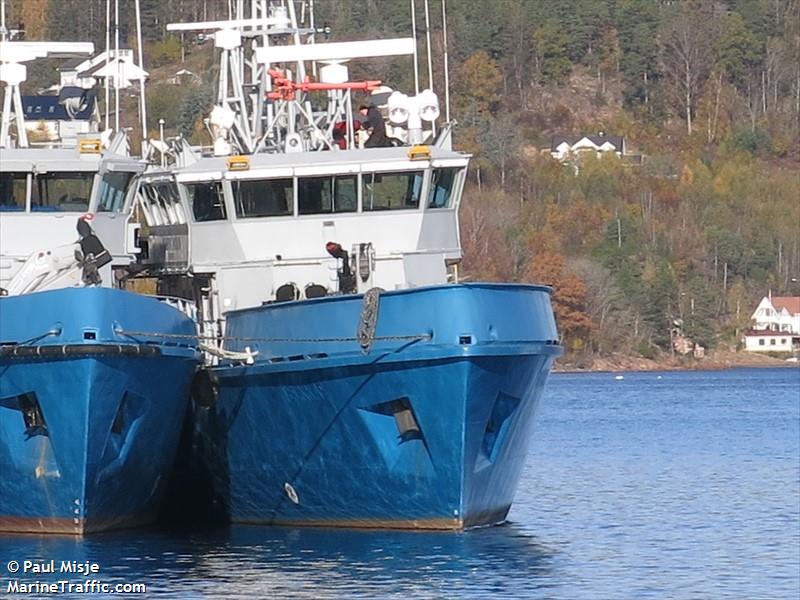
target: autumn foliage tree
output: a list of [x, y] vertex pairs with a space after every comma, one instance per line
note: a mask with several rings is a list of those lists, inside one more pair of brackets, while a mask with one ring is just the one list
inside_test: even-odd
[[560, 253], [545, 250], [537, 253], [529, 264], [525, 275], [527, 281], [547, 284], [553, 286], [552, 302], [558, 328], [564, 344], [570, 351], [579, 351], [588, 345], [592, 333], [595, 327], [588, 313], [586, 284], [579, 276], [565, 269], [565, 259]]
[[[800, 3], [796, 0], [547, 0], [447, 0], [451, 116], [458, 122], [453, 134], [455, 148], [473, 155], [461, 205], [462, 278], [469, 280], [546, 282], [554, 286], [553, 302], [566, 347], [575, 354], [638, 354], [652, 358], [669, 351], [671, 333], [677, 321], [685, 334], [705, 345], [736, 344], [755, 304], [768, 290], [781, 295], [800, 295], [800, 143]], [[181, 48], [170, 40], [164, 24], [175, 21], [210, 21], [227, 18], [229, 3], [218, 0], [141, 0], [145, 68], [152, 69], [161, 49], [166, 67], [151, 70], [148, 103], [151, 120], [163, 115], [196, 142], [207, 142], [200, 117], [213, 99], [203, 89], [215, 77], [211, 66], [202, 85], [168, 87], [158, 78], [182, 49], [188, 54], [212, 53], [208, 43], [197, 48], [187, 35]], [[24, 23], [28, 39], [85, 40], [104, 48], [106, 0], [7, 0], [6, 24]], [[331, 25], [330, 42], [410, 36], [410, 3], [381, 0], [321, 0], [314, 3], [316, 23]], [[600, 133], [624, 137], [627, 156], [587, 154], [563, 164], [548, 153], [554, 136]], [[411, 56], [351, 62], [351, 79], [379, 79], [404, 92], [413, 91]], [[431, 13], [433, 87], [444, 107], [443, 29], [439, 10]], [[46, 87], [57, 81], [56, 62], [29, 65], [28, 91]], [[422, 86], [427, 86], [423, 1], [416, 0]], [[120, 2], [120, 37], [131, 45], [133, 2]]]
[[503, 76], [498, 64], [483, 50], [474, 53], [463, 63], [457, 68], [453, 93], [453, 107], [456, 112], [462, 114], [473, 112], [482, 117], [486, 117], [495, 110], [501, 94], [503, 81]]
[[[489, 165], [486, 154], [492, 152], [491, 144], [485, 148], [482, 142], [490, 139], [494, 140], [498, 137], [492, 135], [495, 130], [492, 126], [493, 116], [497, 109], [503, 84], [503, 75], [497, 63], [485, 51], [478, 51], [471, 55], [455, 72], [454, 90], [452, 95], [454, 113], [460, 124], [459, 136], [461, 149], [474, 155], [472, 167], [475, 171], [477, 185], [482, 186], [482, 173]], [[506, 148], [502, 148], [504, 161]]]

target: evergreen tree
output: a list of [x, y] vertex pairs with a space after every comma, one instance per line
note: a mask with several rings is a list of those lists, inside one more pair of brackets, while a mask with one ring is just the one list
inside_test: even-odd
[[722, 19], [720, 25], [720, 34], [713, 47], [715, 67], [734, 85], [740, 89], [744, 89], [753, 71], [758, 65], [762, 58], [761, 48], [755, 36], [748, 30], [742, 17], [737, 13], [731, 13]]
[[533, 36], [533, 45], [536, 69], [539, 82], [543, 84], [553, 83], [557, 84], [562, 83], [567, 79], [571, 70], [571, 64], [566, 52], [568, 38], [555, 22], [548, 22], [535, 29]]
[[714, 294], [705, 278], [697, 273], [692, 273], [687, 280], [686, 291], [681, 297], [681, 304], [683, 316], [683, 331], [690, 340], [705, 347], [713, 347], [716, 342], [716, 334], [715, 321], [717, 304]]
[[664, 349], [669, 350], [672, 337], [670, 333], [679, 317], [676, 294], [676, 282], [669, 265], [666, 261], [661, 261], [656, 268], [655, 275], [652, 279], [643, 281], [644, 285], [642, 296], [642, 313], [643, 321], [649, 326], [652, 343]]
[[658, 55], [657, 34], [659, 17], [656, 3], [649, 0], [622, 0], [617, 9], [617, 26], [621, 51], [620, 66], [625, 82], [624, 98], [627, 105], [650, 104], [652, 92], [657, 81], [658, 75], [657, 67]]

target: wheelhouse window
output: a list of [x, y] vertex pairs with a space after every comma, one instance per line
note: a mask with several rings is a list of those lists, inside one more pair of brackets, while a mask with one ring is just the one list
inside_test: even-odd
[[282, 216], [288, 216], [293, 214], [293, 208], [294, 186], [291, 178], [283, 179], [257, 180], [235, 180], [231, 182], [237, 217], [242, 218], [248, 218]]
[[363, 210], [368, 211], [414, 209], [418, 208], [419, 204], [423, 178], [423, 171], [382, 173], [363, 173], [362, 178], [362, 192]]
[[357, 175], [340, 175], [332, 176], [301, 178], [298, 181], [298, 210], [300, 215], [330, 213], [353, 212], [357, 211]]
[[432, 180], [428, 196], [428, 203], [427, 207], [432, 209], [441, 208], [446, 208], [451, 206], [451, 199], [458, 179], [459, 168], [442, 168], [433, 170]]
[[32, 211], [41, 212], [50, 211], [73, 212], [84, 212], [88, 210], [94, 178], [94, 172], [49, 172], [34, 175], [31, 198]]
[[172, 180], [159, 180], [150, 182], [142, 183], [139, 192], [142, 201], [141, 206], [149, 225], [182, 224], [186, 222], [184, 210], [181, 204], [176, 183]]
[[0, 211], [24, 211], [26, 207], [27, 183], [27, 178], [28, 174], [25, 172], [5, 172], [0, 174]]
[[224, 195], [221, 182], [217, 181], [205, 182], [190, 183], [186, 185], [189, 201], [191, 205], [194, 218], [196, 222], [208, 222], [212, 221], [225, 220], [227, 217], [224, 200]]
[[99, 200], [97, 212], [120, 212], [123, 208], [127, 191], [133, 175], [131, 172], [106, 172], [102, 177], [100, 185]]

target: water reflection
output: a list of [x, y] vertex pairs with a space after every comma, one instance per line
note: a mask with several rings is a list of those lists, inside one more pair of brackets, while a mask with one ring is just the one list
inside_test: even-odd
[[276, 575], [286, 593], [309, 586], [315, 593], [328, 592], [333, 596], [345, 591], [351, 594], [376, 595], [398, 592], [437, 596], [455, 594], [460, 596], [508, 591], [509, 596], [518, 597], [526, 589], [535, 589], [549, 579], [552, 554], [542, 543], [511, 526], [473, 531], [465, 534], [433, 532], [363, 531], [312, 529], [266, 529], [254, 527], [236, 527], [229, 531], [229, 554], [242, 560], [245, 567], [260, 570], [265, 565], [276, 567]]
[[[65, 560], [99, 562], [103, 581], [145, 582], [149, 592], [167, 598], [213, 598], [222, 595], [229, 599], [263, 596], [320, 598], [413, 596], [417, 598], [440, 597], [520, 597], [554, 585], [552, 574], [553, 550], [511, 524], [464, 533], [436, 532], [373, 531], [242, 526], [188, 534], [178, 534], [153, 531], [104, 534], [81, 541], [66, 537], [26, 536], [0, 538], [1, 555], [20, 560]], [[28, 576], [28, 580], [56, 580], [51, 576]]]
[[149, 597], [182, 599], [297, 598], [539, 598], [568, 600], [634, 598], [799, 598], [800, 450], [800, 369], [766, 369], [708, 373], [627, 374], [622, 382], [609, 374], [552, 376], [531, 451], [507, 526], [462, 533], [237, 527], [196, 531], [136, 531], [95, 536], [82, 541], [67, 537], [0, 537], [0, 598], [5, 597], [8, 559], [98, 561], [104, 582], [146, 582]]

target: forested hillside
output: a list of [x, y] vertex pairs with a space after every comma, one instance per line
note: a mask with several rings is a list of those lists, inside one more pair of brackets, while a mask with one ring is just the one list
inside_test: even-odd
[[[553, 283], [556, 312], [564, 339], [574, 361], [614, 352], [655, 356], [669, 349], [670, 336], [682, 335], [707, 347], [735, 344], [759, 297], [768, 293], [800, 295], [800, 0], [447, 0], [452, 112], [458, 123], [456, 145], [474, 154], [462, 215], [462, 238], [465, 250], [464, 274], [471, 279]], [[106, 0], [12, 0], [11, 15], [24, 22], [29, 38], [90, 39], [103, 46]], [[331, 25], [331, 41], [409, 34], [412, 26], [409, 0], [315, 0], [317, 22]], [[166, 36], [166, 22], [227, 17], [225, 0], [141, 0], [146, 36], [146, 68], [180, 63], [182, 41]], [[210, 49], [185, 40], [183, 51], [203, 69], [203, 81], [178, 89], [151, 84], [152, 124], [163, 114], [169, 125], [187, 135], [198, 134], [196, 116], [210, 103], [214, 68]], [[555, 134], [595, 134], [623, 135], [630, 152], [643, 156], [641, 162], [606, 156], [562, 165], [543, 152]], [[441, 0], [430, 0], [435, 92], [444, 96]], [[377, 76], [407, 91], [414, 86], [409, 59], [379, 62]], [[416, 0], [417, 29], [421, 41], [420, 72], [426, 80], [424, 0]], [[120, 1], [123, 39], [131, 33], [132, 2]]]
[[[735, 344], [758, 299], [767, 292], [800, 294], [800, 198], [798, 128], [800, 116], [800, 3], [795, 0], [683, 1], [629, 0], [447, 0], [452, 106], [459, 124], [457, 143], [475, 155], [461, 217], [466, 272], [473, 279], [552, 282], [559, 326], [574, 360], [598, 353], [622, 352], [652, 356], [669, 349], [671, 330], [710, 348], [721, 342]], [[322, 3], [334, 32], [401, 35], [411, 26], [407, 3]], [[610, 156], [566, 166], [541, 153], [555, 134], [595, 134], [624, 135], [626, 143], [645, 158], [640, 165]], [[434, 56], [441, 56], [440, 3], [431, 1]], [[434, 63], [436, 90], [443, 95], [441, 65]], [[424, 37], [422, 3], [417, 1], [417, 26]]]

